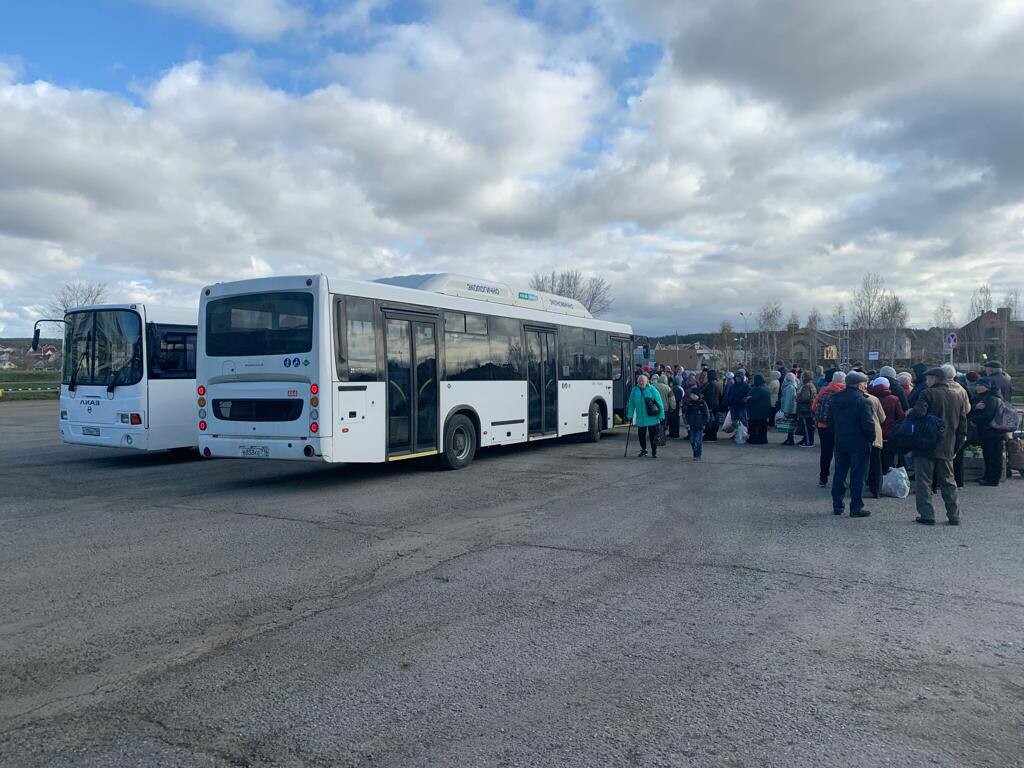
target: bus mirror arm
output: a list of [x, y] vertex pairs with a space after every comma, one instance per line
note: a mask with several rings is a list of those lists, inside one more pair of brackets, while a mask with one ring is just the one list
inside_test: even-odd
[[38, 351], [40, 339], [40, 332], [39, 324], [43, 322], [54, 322], [66, 324], [67, 321], [63, 319], [50, 319], [44, 318], [36, 321], [35, 320], [33, 336], [31, 347], [32, 351]]

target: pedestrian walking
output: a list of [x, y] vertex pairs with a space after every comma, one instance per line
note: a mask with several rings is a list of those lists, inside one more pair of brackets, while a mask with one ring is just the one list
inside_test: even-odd
[[987, 486], [998, 486], [1003, 472], [1003, 460], [1008, 434], [992, 428], [991, 424], [1002, 401], [1001, 391], [990, 378], [981, 378], [976, 383], [978, 400], [970, 414], [970, 419], [976, 426], [983, 454], [985, 468], [983, 477], [977, 483]]
[[828, 415], [830, 411], [830, 402], [832, 397], [846, 388], [845, 381], [845, 374], [841, 371], [834, 371], [829, 384], [818, 393], [812, 405], [815, 416], [818, 433], [820, 440], [819, 487], [827, 487], [833, 458], [835, 441], [833, 432], [828, 423]]
[[850, 517], [868, 517], [871, 512], [864, 509], [863, 491], [871, 445], [875, 436], [875, 423], [870, 406], [866, 398], [867, 378], [865, 374], [852, 370], [845, 378], [845, 389], [831, 396], [827, 418], [827, 424], [835, 439], [835, 468], [832, 484], [833, 515], [844, 514], [844, 502], [847, 476], [849, 475]]
[[656, 387], [661, 397], [664, 408], [661, 422], [658, 428], [658, 443], [660, 447], [666, 445], [667, 423], [670, 414], [672, 410], [678, 407], [667, 382], [669, 378], [664, 373], [651, 378], [652, 385]]
[[702, 451], [705, 429], [712, 417], [711, 411], [701, 395], [701, 390], [695, 386], [690, 389], [685, 402], [685, 416], [689, 430], [689, 435], [694, 461], [701, 461]]
[[641, 375], [632, 389], [627, 403], [626, 418], [636, 426], [641, 448], [638, 457], [648, 456], [648, 441], [650, 442], [651, 456], [657, 459], [658, 435], [658, 429], [663, 419], [665, 410], [664, 403], [658, 390], [649, 380], [646, 375]]
[[671, 378], [671, 398], [669, 403], [668, 422], [669, 437], [677, 440], [680, 436], [680, 413], [684, 403], [684, 391], [681, 384], [682, 376], [678, 375]]
[[813, 402], [818, 390], [813, 382], [813, 376], [808, 370], [802, 374], [802, 384], [796, 395], [797, 417], [802, 426], [803, 437], [798, 446], [803, 447], [813, 447], [815, 431], [813, 412]]
[[[964, 416], [960, 397], [949, 388], [944, 371], [940, 368], [931, 368], [924, 372], [926, 388], [919, 393], [911, 410], [907, 415], [908, 420], [921, 422], [929, 417], [940, 420], [944, 426], [933, 445], [916, 445], [914, 451], [915, 495], [917, 514], [916, 522], [927, 525], [935, 525], [935, 513], [931, 497], [933, 480], [937, 482], [942, 495], [949, 525], [960, 525], [960, 514], [958, 490], [954, 479], [953, 462], [956, 453], [963, 443], [966, 432], [966, 420]], [[928, 433], [923, 424], [916, 429], [920, 433]]]

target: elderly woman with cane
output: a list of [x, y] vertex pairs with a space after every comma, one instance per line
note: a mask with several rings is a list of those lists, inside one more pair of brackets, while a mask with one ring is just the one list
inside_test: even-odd
[[[646, 375], [641, 375], [637, 380], [637, 384], [631, 390], [627, 404], [626, 419], [636, 425], [641, 447], [638, 457], [648, 456], [648, 441], [650, 441], [652, 458], [657, 458], [658, 434], [658, 426], [665, 417], [665, 405], [657, 388], [651, 385]], [[628, 450], [628, 431], [627, 433], [627, 452]]]

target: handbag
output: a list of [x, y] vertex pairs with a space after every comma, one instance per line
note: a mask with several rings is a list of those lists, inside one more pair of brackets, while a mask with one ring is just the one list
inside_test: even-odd
[[652, 398], [648, 398], [644, 395], [645, 408], [648, 416], [658, 416], [661, 411], [660, 407], [656, 401]]

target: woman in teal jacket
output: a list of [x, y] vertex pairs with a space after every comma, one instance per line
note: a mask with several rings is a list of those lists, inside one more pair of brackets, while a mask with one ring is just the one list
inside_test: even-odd
[[[657, 458], [657, 446], [658, 426], [665, 417], [665, 407], [661, 396], [656, 387], [650, 385], [647, 375], [641, 375], [637, 380], [637, 384], [631, 390], [627, 404], [626, 415], [627, 420], [631, 420], [637, 427], [641, 450], [638, 456], [642, 457], [648, 454], [647, 445], [649, 437], [651, 446], [651, 458]], [[658, 412], [654, 416], [648, 413], [645, 399], [655, 402], [658, 407]]]

